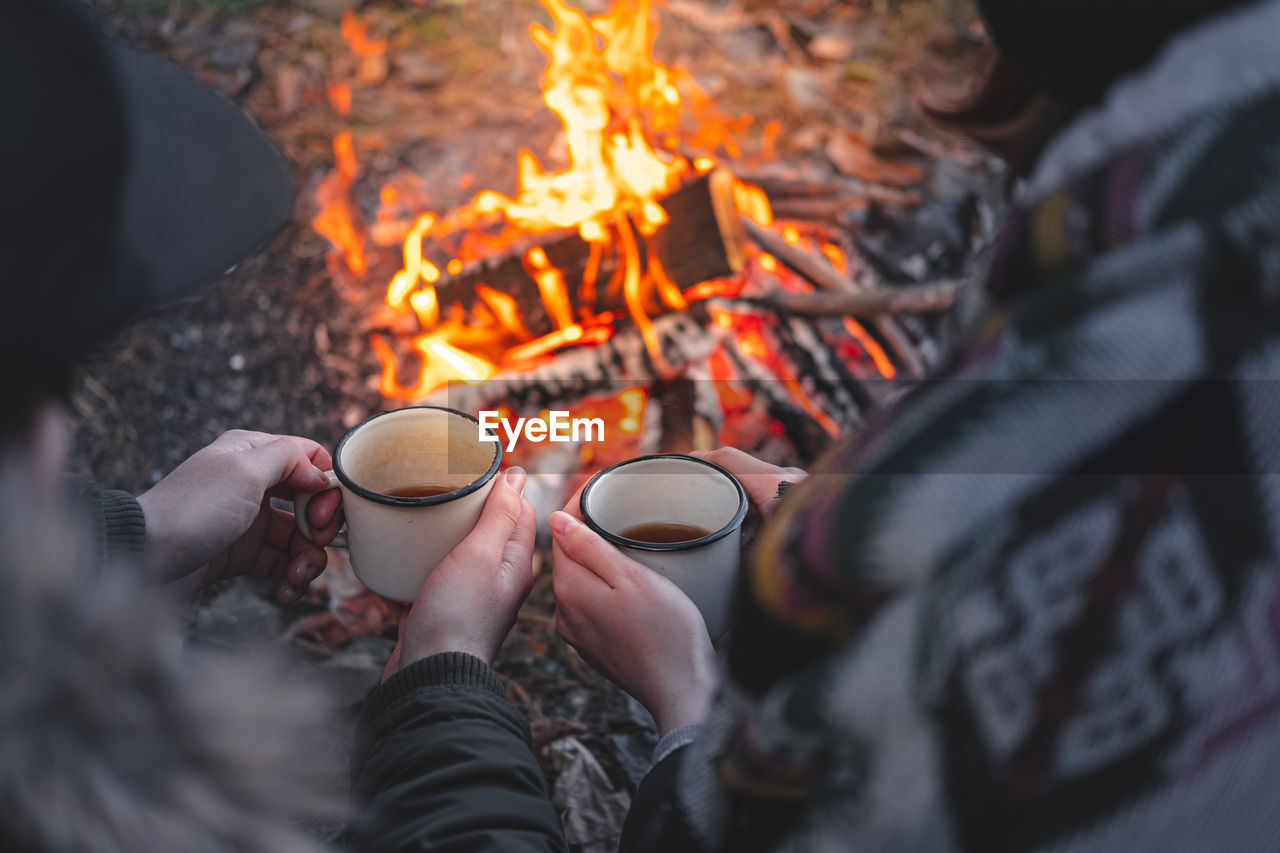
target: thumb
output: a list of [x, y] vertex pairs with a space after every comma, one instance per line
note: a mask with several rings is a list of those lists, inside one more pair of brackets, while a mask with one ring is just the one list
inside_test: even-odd
[[324, 473], [311, 460], [299, 441], [286, 437], [281, 437], [246, 451], [243, 455], [244, 462], [255, 475], [265, 479], [264, 490], [280, 484], [299, 491], [322, 491], [329, 485]]
[[494, 485], [487, 498], [479, 520], [473, 529], [455, 550], [454, 554], [466, 565], [496, 565], [494, 561], [499, 555], [503, 555], [509, 542], [516, 533], [527, 504], [522, 497], [526, 474], [520, 467], [513, 467], [495, 478]]
[[528, 502], [522, 500], [522, 511], [513, 533], [503, 550], [501, 563], [506, 572], [516, 581], [526, 598], [533, 585], [532, 558], [535, 546], [536, 534], [536, 513]]
[[554, 540], [566, 557], [591, 571], [612, 587], [616, 588], [625, 582], [629, 566], [633, 561], [618, 550], [583, 523], [566, 512], [558, 511], [549, 516], [549, 524]]

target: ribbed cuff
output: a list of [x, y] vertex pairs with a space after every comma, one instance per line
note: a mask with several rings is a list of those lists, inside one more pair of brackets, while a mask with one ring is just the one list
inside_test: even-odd
[[474, 687], [487, 690], [505, 699], [506, 691], [495, 671], [481, 659], [463, 652], [445, 652], [421, 659], [403, 668], [384, 682], [373, 689], [367, 698], [363, 714], [367, 718], [372, 718], [420, 688], [436, 686], [457, 686]]
[[143, 556], [145, 540], [145, 519], [143, 511], [137, 499], [127, 492], [114, 490], [102, 490], [93, 495], [98, 541], [99, 556], [108, 562], [140, 565]]
[[702, 732], [703, 724], [697, 723], [681, 726], [671, 730], [658, 741], [654, 748], [649, 769], [657, 766], [660, 762], [678, 749], [688, 745], [695, 741]]

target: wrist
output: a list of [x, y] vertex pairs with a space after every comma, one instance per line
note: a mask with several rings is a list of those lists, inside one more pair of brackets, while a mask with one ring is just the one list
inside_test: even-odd
[[403, 669], [423, 659], [449, 653], [460, 653], [477, 658], [491, 665], [497, 649], [477, 639], [464, 636], [439, 635], [411, 639], [407, 638], [402, 648], [399, 669]]
[[168, 545], [163, 534], [165, 528], [162, 505], [156, 501], [152, 492], [148, 491], [138, 496], [137, 500], [143, 512], [144, 526], [143, 567], [149, 577], [165, 583], [174, 580], [182, 574], [175, 570]]
[[678, 728], [703, 722], [708, 714], [715, 691], [717, 682], [713, 667], [701, 667], [694, 675], [678, 684], [650, 709], [657, 725], [659, 738]]
[[188, 592], [193, 593], [205, 584], [195, 577], [197, 568], [189, 567], [183, 559], [181, 549], [169, 534], [172, 526], [166, 516], [165, 502], [150, 490], [137, 497], [137, 501], [142, 511], [144, 522], [144, 532], [142, 564], [146, 576], [159, 583], [179, 585]]

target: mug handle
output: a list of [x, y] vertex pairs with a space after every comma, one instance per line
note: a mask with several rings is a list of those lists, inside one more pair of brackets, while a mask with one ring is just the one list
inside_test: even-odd
[[[340, 487], [339, 482], [333, 469], [323, 472], [328, 484], [326, 488], [318, 492], [300, 492], [296, 493], [293, 501], [294, 507], [295, 522], [302, 535], [309, 540], [313, 540], [313, 533], [311, 525], [307, 517], [307, 509], [311, 500], [319, 493]], [[348, 539], [345, 532], [339, 532], [329, 544], [330, 547], [343, 548], [348, 548]]]

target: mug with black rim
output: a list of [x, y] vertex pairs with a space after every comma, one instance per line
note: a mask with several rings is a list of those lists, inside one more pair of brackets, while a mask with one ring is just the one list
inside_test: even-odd
[[745, 489], [731, 473], [715, 463], [694, 456], [667, 453], [644, 456], [617, 463], [597, 473], [584, 488], [579, 502], [582, 519], [591, 529], [638, 562], [668, 578], [687, 595], [700, 610], [712, 639], [718, 639], [727, 631], [730, 603], [739, 565], [742, 528], [749, 507]]
[[[500, 443], [480, 441], [476, 417], [444, 407], [418, 406], [377, 413], [344, 434], [333, 455], [334, 469], [326, 473], [331, 487], [342, 491], [346, 530], [333, 545], [349, 549], [354, 574], [371, 591], [395, 601], [412, 602], [429, 573], [476, 527], [504, 454]], [[302, 493], [295, 500], [295, 517], [302, 533], [311, 538], [305, 510], [313, 494]]]

